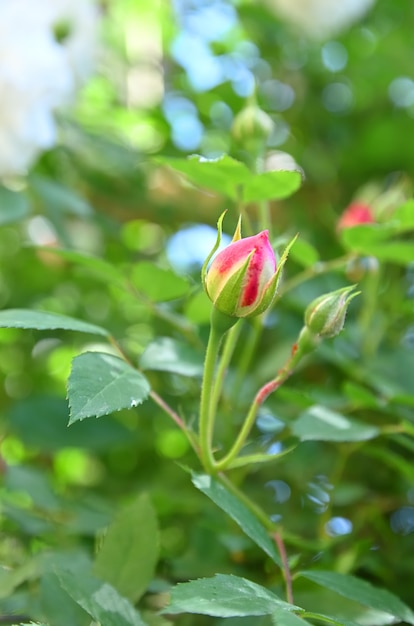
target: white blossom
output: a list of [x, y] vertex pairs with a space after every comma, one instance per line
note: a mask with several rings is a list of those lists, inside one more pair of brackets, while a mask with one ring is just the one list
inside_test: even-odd
[[264, 162], [264, 171], [277, 171], [281, 170], [286, 171], [299, 171], [304, 178], [304, 172], [302, 168], [295, 160], [292, 155], [286, 152], [278, 150], [274, 150], [267, 154]]
[[32, 0], [0, 0], [0, 177], [26, 173], [38, 155], [55, 144], [57, 132], [54, 113], [58, 108], [66, 106], [73, 100], [78, 86], [85, 81], [92, 70], [97, 20], [95, 8], [86, 0], [37, 0], [35, 8]]
[[362, 17], [370, 8], [374, 4], [375, 0], [267, 0], [269, 4], [276, 14], [290, 22], [311, 37], [319, 39], [325, 39], [347, 28], [353, 23]]

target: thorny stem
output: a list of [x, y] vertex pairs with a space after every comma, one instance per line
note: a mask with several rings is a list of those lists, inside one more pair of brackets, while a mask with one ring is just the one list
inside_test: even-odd
[[252, 501], [249, 497], [230, 481], [228, 477], [222, 473], [219, 473], [217, 479], [246, 506], [273, 536], [278, 549], [281, 561], [283, 574], [286, 585], [286, 596], [289, 603], [293, 604], [292, 578], [289, 566], [285, 545], [280, 532], [275, 529], [275, 525], [262, 509]]
[[197, 455], [201, 454], [200, 453], [199, 448], [196, 438], [190, 430], [189, 430], [184, 422], [176, 412], [158, 395], [155, 391], [151, 390], [149, 395], [154, 402], [168, 415], [172, 418], [177, 425], [183, 432], [186, 436], [190, 444]]
[[276, 378], [263, 385], [256, 395], [252, 403], [248, 413], [237, 438], [229, 452], [221, 460], [216, 463], [217, 470], [223, 470], [230, 465], [240, 452], [253, 426], [259, 409], [269, 395], [278, 389], [287, 379], [293, 372], [295, 366], [303, 354], [297, 351], [297, 345], [295, 344], [290, 357], [287, 362], [279, 372]]
[[286, 549], [282, 536], [279, 532], [275, 532], [273, 536], [279, 552], [281, 559], [283, 567], [282, 569], [286, 585], [286, 596], [287, 600], [290, 604], [294, 604], [292, 584], [292, 579], [290, 571]]

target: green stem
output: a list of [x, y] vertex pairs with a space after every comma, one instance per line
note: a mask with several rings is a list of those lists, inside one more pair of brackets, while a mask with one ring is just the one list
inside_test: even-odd
[[371, 357], [375, 354], [378, 343], [381, 341], [382, 333], [378, 331], [378, 324], [373, 322], [374, 318], [378, 312], [377, 302], [382, 278], [380, 268], [375, 271], [370, 272], [366, 275], [362, 284], [362, 296], [363, 300], [359, 320], [359, 324], [361, 332], [362, 341], [362, 345], [361, 349], [362, 353], [365, 357]]
[[299, 613], [299, 616], [304, 619], [308, 618], [320, 621], [329, 623], [330, 624], [337, 625], [341, 623], [341, 621], [331, 617], [316, 613], [307, 611]]
[[251, 319], [251, 325], [249, 328], [249, 332], [248, 337], [243, 347], [243, 351], [239, 360], [236, 376], [233, 386], [232, 398], [237, 398], [239, 395], [241, 386], [249, 369], [250, 365], [260, 339], [263, 327], [262, 324], [262, 315]]
[[186, 436], [190, 444], [198, 456], [199, 454], [199, 448], [198, 443], [196, 437], [193, 432], [189, 430], [184, 422], [180, 417], [154, 390], [151, 390], [149, 394], [154, 403], [158, 405], [167, 415], [169, 415]]
[[[170, 416], [180, 429], [183, 431], [197, 455], [199, 455], [198, 444], [194, 435], [187, 427], [185, 423], [177, 413], [164, 401], [162, 397], [153, 390], [150, 390], [149, 396], [166, 414]], [[108, 340], [110, 344], [114, 347], [123, 359], [126, 362], [133, 367], [135, 367], [130, 359], [116, 339], [111, 335], [109, 335]]]
[[275, 391], [288, 379], [303, 356], [313, 350], [315, 346], [315, 340], [306, 328], [303, 328], [298, 338], [298, 342], [294, 344], [290, 357], [274, 379], [263, 385], [256, 395], [251, 405], [245, 420], [233, 445], [228, 453], [220, 460], [216, 462], [215, 466], [217, 470], [221, 471], [230, 466], [243, 447], [255, 422], [258, 411], [260, 407], [271, 393]]
[[220, 460], [216, 464], [216, 468], [219, 470], [223, 470], [232, 464], [232, 463], [242, 449], [249, 434], [255, 422], [258, 410], [268, 395], [274, 391], [282, 382], [278, 376], [276, 380], [271, 381], [262, 387], [256, 395], [251, 405], [248, 413], [237, 438], [229, 452]]
[[201, 461], [206, 472], [211, 474], [215, 472], [215, 462], [212, 449], [215, 414], [213, 410], [212, 393], [214, 382], [215, 367], [219, 348], [222, 336], [222, 333], [212, 324], [210, 328], [210, 333], [205, 357], [203, 378], [201, 390], [200, 412], [199, 423], [200, 447]]
[[279, 552], [283, 567], [282, 569], [285, 581], [286, 587], [286, 598], [288, 603], [294, 604], [292, 580], [287, 554], [284, 542], [282, 536], [279, 532], [275, 532], [273, 536]]
[[293, 451], [298, 445], [294, 444], [286, 448], [282, 452], [275, 454], [260, 453], [248, 455], [243, 455], [239, 457], [234, 459], [227, 467], [227, 469], [234, 469], [247, 466], [248, 465], [267, 463], [277, 460]]
[[244, 504], [273, 536], [278, 549], [282, 566], [283, 575], [285, 580], [287, 601], [293, 605], [292, 577], [289, 566], [285, 545], [281, 533], [277, 530], [275, 525], [261, 507], [255, 504], [249, 497], [230, 481], [226, 475], [220, 473], [217, 478], [238, 500]]
[[223, 387], [225, 376], [227, 370], [235, 348], [240, 335], [241, 325], [241, 318], [236, 325], [232, 327], [226, 335], [224, 345], [217, 370], [212, 392], [210, 410], [215, 413]]
[[220, 473], [217, 477], [220, 482], [240, 501], [252, 512], [268, 531], [273, 532], [275, 531], [275, 525], [261, 507], [255, 503], [243, 492], [224, 474]]
[[280, 372], [277, 377], [264, 385], [257, 393], [251, 405], [248, 413], [237, 438], [229, 452], [221, 460], [216, 463], [217, 470], [223, 470], [231, 464], [237, 456], [243, 447], [255, 422], [258, 411], [260, 407], [268, 396], [280, 387], [283, 382], [289, 377], [292, 372], [291, 365], [292, 357]]

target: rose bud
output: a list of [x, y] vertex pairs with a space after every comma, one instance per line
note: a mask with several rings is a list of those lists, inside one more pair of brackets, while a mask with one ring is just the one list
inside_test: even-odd
[[258, 140], [266, 141], [271, 134], [275, 126], [272, 118], [254, 103], [250, 103], [236, 115], [233, 122], [232, 129], [232, 133], [236, 140], [243, 144], [253, 139]]
[[271, 304], [276, 292], [281, 273], [291, 247], [295, 241], [296, 237], [287, 245], [280, 259], [277, 267], [275, 255], [270, 243], [267, 229], [251, 237], [241, 238], [241, 220], [239, 220], [232, 242], [214, 258], [208, 270], [208, 263], [220, 245], [224, 212], [218, 220], [218, 234], [216, 243], [206, 260], [202, 269], [202, 281], [206, 292], [214, 306], [214, 310], [232, 318], [251, 317], [258, 315], [266, 310]]
[[371, 208], [368, 204], [361, 202], [353, 202], [344, 210], [337, 223], [337, 230], [338, 232], [344, 229], [367, 223], [374, 223], [375, 219]]
[[206, 290], [215, 307], [228, 315], [236, 317], [245, 317], [257, 315], [268, 308], [275, 294], [276, 282], [276, 262], [275, 255], [268, 238], [268, 231], [263, 231], [257, 235], [234, 241], [216, 256], [207, 272], [206, 281]]
[[319, 297], [309, 304], [305, 312], [305, 324], [311, 333], [321, 338], [329, 338], [334, 337], [340, 333], [343, 328], [348, 305], [351, 300], [361, 292], [356, 292], [350, 295], [351, 291], [355, 288], [355, 284], [323, 295]]

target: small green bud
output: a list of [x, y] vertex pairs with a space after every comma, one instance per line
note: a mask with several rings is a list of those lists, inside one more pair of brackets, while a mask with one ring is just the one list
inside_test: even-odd
[[311, 333], [321, 338], [332, 338], [339, 334], [343, 328], [347, 309], [350, 301], [361, 292], [350, 293], [355, 288], [355, 284], [323, 295], [319, 297], [309, 304], [305, 312], [305, 324]]
[[241, 145], [246, 146], [254, 142], [265, 144], [274, 128], [274, 123], [271, 117], [256, 105], [258, 104], [248, 104], [248, 105], [237, 114], [233, 122], [232, 129], [232, 133], [234, 137]]

